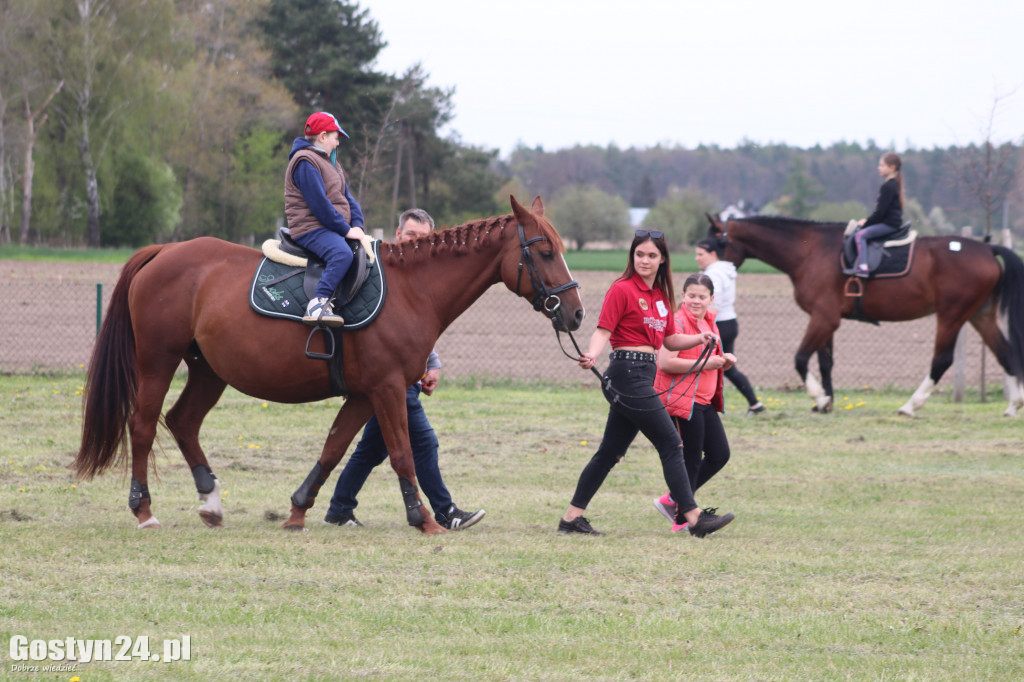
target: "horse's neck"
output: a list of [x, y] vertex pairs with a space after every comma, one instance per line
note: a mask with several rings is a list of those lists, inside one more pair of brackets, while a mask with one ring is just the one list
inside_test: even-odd
[[413, 295], [421, 299], [421, 305], [432, 307], [442, 331], [463, 313], [493, 285], [501, 281], [501, 256], [507, 241], [517, 237], [514, 223], [459, 229], [445, 236], [445, 241], [431, 244], [429, 240], [394, 245], [394, 249], [404, 252], [405, 263], [401, 270], [409, 275], [403, 279], [407, 287], [411, 287]]
[[797, 277], [805, 270], [817, 266], [818, 246], [823, 235], [822, 233], [811, 234], [802, 230], [786, 230], [754, 225], [741, 237], [752, 255], [793, 278]]

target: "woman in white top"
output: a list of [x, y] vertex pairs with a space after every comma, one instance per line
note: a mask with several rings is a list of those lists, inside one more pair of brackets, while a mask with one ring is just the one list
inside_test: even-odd
[[[698, 266], [702, 272], [710, 277], [714, 285], [714, 306], [718, 312], [716, 321], [721, 334], [722, 351], [733, 354], [735, 341], [738, 335], [738, 322], [734, 307], [736, 289], [735, 282], [737, 273], [734, 264], [728, 261], [720, 260], [719, 247], [715, 240], [705, 239], [696, 244], [695, 257]], [[748, 401], [748, 414], [757, 414], [765, 411], [765, 407], [758, 399], [748, 378], [734, 365], [723, 373]]]

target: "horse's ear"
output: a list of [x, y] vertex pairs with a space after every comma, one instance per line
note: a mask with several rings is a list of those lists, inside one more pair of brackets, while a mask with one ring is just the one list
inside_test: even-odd
[[712, 229], [708, 232], [714, 231], [720, 233], [722, 230], [722, 226], [721, 222], [719, 218], [709, 213], [705, 214], [708, 219]]
[[518, 202], [514, 195], [510, 195], [510, 201], [513, 213], [519, 222], [523, 222], [525, 216], [528, 212], [527, 209]]
[[531, 211], [538, 215], [544, 215], [544, 206], [542, 201], [540, 195], [537, 195], [532, 202]]

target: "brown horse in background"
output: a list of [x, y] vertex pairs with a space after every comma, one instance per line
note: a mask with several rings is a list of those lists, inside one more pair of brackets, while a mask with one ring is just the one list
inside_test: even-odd
[[[208, 526], [221, 526], [223, 514], [219, 484], [197, 439], [203, 421], [228, 385], [260, 399], [286, 403], [315, 402], [332, 396], [326, 362], [306, 358], [305, 349], [310, 328], [294, 321], [261, 316], [249, 308], [248, 289], [262, 252], [210, 237], [142, 248], [126, 263], [116, 286], [90, 362], [85, 393], [82, 446], [73, 465], [81, 477], [92, 478], [118, 461], [127, 463], [126, 448], [130, 443], [132, 476], [129, 505], [141, 528], [160, 527], [152, 512], [147, 480], [156, 428], [173, 375], [183, 360], [189, 373], [180, 397], [163, 418], [192, 471], [201, 500], [200, 515]], [[430, 534], [443, 531], [430, 515], [421, 511], [408, 432], [405, 389], [422, 377], [428, 355], [443, 331], [493, 284], [500, 282], [549, 317], [557, 330], [576, 331], [585, 315], [581, 299], [564, 259], [562, 239], [545, 216], [539, 196], [528, 211], [511, 196], [512, 214], [465, 224], [405, 242], [383, 244], [379, 252], [387, 281], [387, 297], [377, 318], [367, 326], [344, 333], [343, 369], [349, 395], [331, 426], [319, 460], [292, 497], [291, 515], [283, 527], [300, 530], [319, 490], [366, 421], [376, 413], [401, 489], [409, 523]]]
[[[795, 357], [796, 369], [820, 412], [832, 409], [833, 336], [843, 318], [873, 321], [906, 321], [936, 313], [937, 327], [930, 373], [898, 413], [910, 416], [924, 405], [940, 378], [952, 363], [955, 343], [961, 327], [968, 321], [975, 328], [1007, 374], [1013, 377], [1006, 416], [1013, 416], [1024, 404], [1024, 263], [1018, 255], [1005, 247], [957, 237], [925, 237], [917, 239], [912, 266], [906, 277], [864, 280], [859, 310], [855, 308], [855, 298], [844, 293], [849, 277], [841, 272], [839, 256], [846, 224], [816, 222], [776, 216], [752, 216], [724, 222], [710, 215], [709, 237], [718, 239], [725, 258], [739, 267], [746, 258], [756, 258], [786, 273], [793, 284], [795, 301], [811, 317]], [[822, 380], [820, 385], [808, 369], [809, 359], [816, 351]], [[998, 324], [999, 312], [1005, 315], [1010, 339], [1003, 335]], [[1002, 257], [1002, 268], [996, 256]]]

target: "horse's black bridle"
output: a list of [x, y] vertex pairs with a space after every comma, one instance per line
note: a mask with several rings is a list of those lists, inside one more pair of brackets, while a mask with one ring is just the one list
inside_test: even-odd
[[558, 294], [573, 288], [579, 288], [579, 282], [572, 280], [548, 290], [540, 274], [529, 247], [536, 242], [548, 240], [548, 237], [541, 235], [526, 240], [522, 223], [517, 223], [521, 252], [518, 268], [516, 287], [514, 293], [519, 296], [523, 272], [525, 268], [535, 292], [535, 295], [531, 302], [536, 311], [545, 311], [554, 320], [561, 303]]

